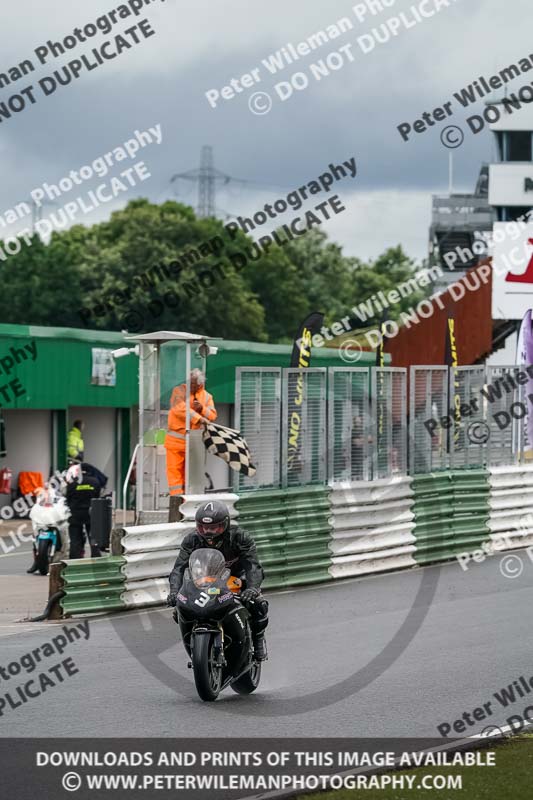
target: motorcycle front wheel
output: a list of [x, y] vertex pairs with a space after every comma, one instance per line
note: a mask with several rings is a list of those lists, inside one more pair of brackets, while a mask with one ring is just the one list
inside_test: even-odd
[[238, 694], [250, 694], [256, 690], [260, 682], [261, 670], [261, 662], [254, 662], [251, 667], [250, 670], [243, 675], [231, 684], [231, 688]]
[[46, 576], [49, 570], [49, 553], [51, 546], [51, 541], [44, 539], [39, 539], [37, 547], [37, 552], [35, 562], [41, 575]]
[[222, 667], [216, 665], [213, 649], [214, 639], [212, 635], [195, 635], [192, 650], [192, 664], [195, 683], [198, 694], [202, 700], [207, 702], [216, 700], [220, 692], [222, 683]]

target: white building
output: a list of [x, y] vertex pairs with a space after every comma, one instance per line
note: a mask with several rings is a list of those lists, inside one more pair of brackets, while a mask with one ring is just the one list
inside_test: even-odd
[[[507, 325], [514, 323], [517, 328], [527, 309], [533, 306], [533, 105], [525, 105], [518, 111], [507, 100], [493, 105], [500, 112], [499, 118], [489, 126], [495, 137], [498, 161], [489, 165], [489, 204], [494, 207], [497, 219], [493, 227], [491, 254], [493, 259], [493, 281], [492, 316], [494, 321], [506, 321]], [[488, 362], [493, 365], [515, 363], [517, 330], [505, 339], [505, 347], [495, 352]]]

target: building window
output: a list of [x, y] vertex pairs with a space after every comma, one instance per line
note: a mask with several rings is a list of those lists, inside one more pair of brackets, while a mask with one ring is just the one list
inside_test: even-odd
[[532, 137], [531, 132], [526, 131], [507, 132], [507, 145], [506, 160], [510, 162], [515, 161], [523, 162], [532, 160]]
[[505, 149], [504, 140], [505, 134], [499, 130], [495, 132], [496, 137], [498, 156], [499, 162], [505, 161]]
[[503, 221], [514, 221], [519, 220], [528, 219], [531, 211], [531, 207], [509, 207], [504, 210], [504, 217]]

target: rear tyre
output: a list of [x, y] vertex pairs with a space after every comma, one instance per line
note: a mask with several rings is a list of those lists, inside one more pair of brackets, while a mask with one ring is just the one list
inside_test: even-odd
[[256, 690], [260, 682], [261, 670], [261, 662], [254, 662], [251, 667], [250, 670], [243, 675], [231, 684], [231, 688], [238, 694], [250, 694]]
[[37, 547], [37, 551], [35, 563], [41, 575], [46, 576], [49, 570], [49, 552], [51, 547], [51, 543], [49, 540], [39, 539]]
[[201, 634], [194, 636], [192, 651], [192, 664], [195, 683], [198, 694], [202, 700], [208, 702], [216, 700], [220, 692], [222, 683], [222, 667], [216, 665], [213, 651], [214, 637], [209, 635]]

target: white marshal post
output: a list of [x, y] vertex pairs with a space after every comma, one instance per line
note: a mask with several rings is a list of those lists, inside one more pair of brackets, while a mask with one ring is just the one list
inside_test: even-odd
[[[185, 345], [185, 376], [176, 376], [176, 380], [185, 384], [186, 397], [185, 410], [185, 493], [203, 491], [203, 470], [201, 466], [204, 453], [197, 453], [200, 437], [195, 434], [193, 448], [191, 443], [190, 374], [193, 361], [190, 347], [197, 348], [196, 357], [200, 359], [205, 374], [206, 355], [210, 350], [207, 344], [211, 337], [185, 332], [160, 331], [152, 333], [128, 336], [124, 338], [139, 345], [139, 426], [138, 441], [128, 469], [128, 479], [136, 462], [137, 468], [136, 524], [149, 524], [167, 520], [169, 491], [161, 489], [166, 483], [162, 478], [166, 471], [166, 452], [164, 448], [164, 440], [168, 424], [168, 410], [161, 407], [162, 382], [161, 358], [164, 345], [172, 342]], [[165, 385], [164, 392], [169, 391]]]

